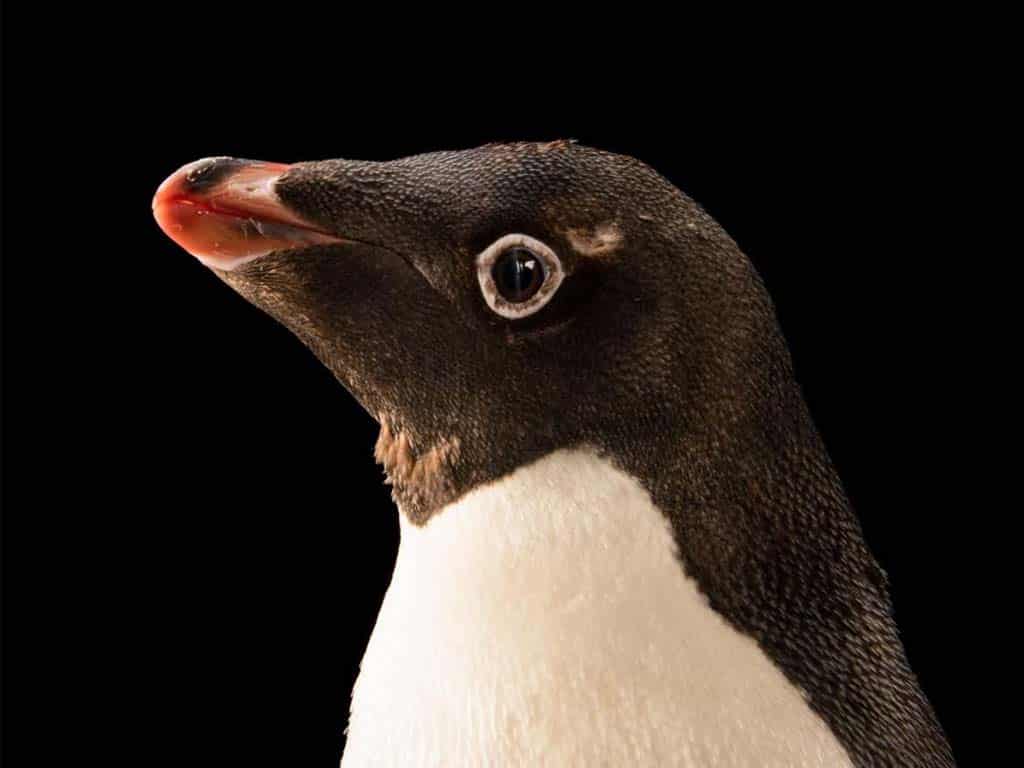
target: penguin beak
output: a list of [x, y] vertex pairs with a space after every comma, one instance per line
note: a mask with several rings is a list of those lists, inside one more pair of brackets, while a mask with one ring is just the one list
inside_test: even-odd
[[344, 242], [341, 238], [323, 231], [285, 207], [279, 199], [275, 190], [278, 179], [290, 169], [290, 165], [220, 157], [200, 160], [184, 166], [167, 178], [159, 187], [153, 200], [153, 213], [161, 229], [174, 241], [208, 267], [229, 271], [271, 252]]

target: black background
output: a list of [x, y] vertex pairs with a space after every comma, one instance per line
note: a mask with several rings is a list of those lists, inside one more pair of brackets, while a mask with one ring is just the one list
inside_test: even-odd
[[388, 38], [389, 28], [297, 22], [178, 19], [168, 6], [153, 14], [62, 12], [57, 25], [38, 19], [5, 25], [4, 239], [5, 445], [5, 742], [46, 765], [86, 759], [102, 764], [337, 765], [351, 684], [390, 574], [397, 543], [397, 517], [371, 454], [377, 427], [300, 344], [161, 235], [150, 215], [151, 194], [164, 177], [193, 158], [222, 154], [287, 162], [334, 157], [382, 159], [501, 140], [569, 138], [642, 158], [702, 204], [734, 237], [760, 270], [774, 299], [807, 400], [864, 525], [868, 542], [890, 576], [896, 612], [909, 656], [964, 765], [979, 751], [976, 637], [985, 620], [973, 595], [982, 588], [968, 519], [980, 505], [967, 464], [965, 381], [972, 378], [962, 242], [967, 223], [955, 217], [956, 175], [970, 150], [958, 127], [967, 105], [950, 95], [957, 73], [940, 54], [924, 56], [877, 38], [840, 47], [828, 39], [792, 57], [719, 50], [701, 63], [680, 59], [682, 40], [623, 44], [552, 60], [556, 40], [517, 34], [429, 42]]

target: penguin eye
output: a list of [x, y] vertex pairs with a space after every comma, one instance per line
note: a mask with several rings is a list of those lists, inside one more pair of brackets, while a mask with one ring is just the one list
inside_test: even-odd
[[523, 234], [510, 234], [499, 239], [477, 257], [477, 272], [481, 291], [489, 307], [500, 316], [512, 319], [526, 317], [536, 312], [548, 302], [559, 286], [564, 275], [561, 263], [555, 253], [542, 242]]
[[540, 259], [527, 249], [518, 246], [505, 251], [499, 256], [492, 267], [491, 276], [501, 297], [510, 303], [521, 304], [536, 294], [544, 281], [545, 271]]

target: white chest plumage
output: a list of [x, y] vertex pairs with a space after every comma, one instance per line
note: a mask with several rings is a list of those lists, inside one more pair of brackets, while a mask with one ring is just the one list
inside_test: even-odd
[[826, 726], [753, 640], [736, 631], [712, 610], [679, 563], [669, 525], [640, 484], [589, 451], [559, 451], [448, 506], [421, 529], [402, 522], [400, 550], [393, 578], [364, 658], [353, 698], [344, 766], [661, 766], [850, 766], [849, 758]]

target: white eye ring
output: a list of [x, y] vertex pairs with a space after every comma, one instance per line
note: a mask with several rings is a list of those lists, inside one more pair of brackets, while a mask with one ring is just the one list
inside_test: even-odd
[[[516, 319], [526, 317], [539, 311], [552, 297], [560, 285], [564, 277], [564, 271], [560, 260], [553, 250], [541, 241], [524, 234], [507, 234], [500, 238], [479, 254], [476, 260], [478, 281], [485, 300], [492, 311], [501, 316], [510, 319]], [[499, 292], [493, 276], [493, 268], [500, 257], [509, 250], [515, 248], [523, 248], [539, 259], [543, 270], [543, 281], [537, 292], [523, 302], [511, 302], [504, 298]]]

